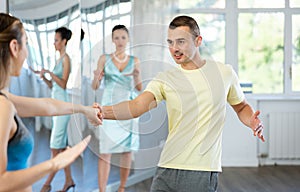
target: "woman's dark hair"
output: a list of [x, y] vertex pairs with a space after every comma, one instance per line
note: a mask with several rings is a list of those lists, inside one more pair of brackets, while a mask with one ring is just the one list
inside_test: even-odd
[[61, 27], [55, 30], [56, 33], [60, 33], [62, 41], [64, 39], [66, 39], [66, 45], [69, 39], [70, 39], [72, 35], [72, 31], [65, 27]]
[[85, 33], [83, 29], [81, 27], [81, 32], [80, 41], [82, 41], [84, 39]]
[[10, 75], [10, 70], [11, 66], [10, 59], [11, 55], [10, 50], [10, 42], [15, 39], [21, 46], [23, 46], [22, 44], [23, 26], [20, 20], [17, 18], [4, 13], [0, 13], [0, 89], [2, 89], [7, 86]]
[[129, 37], [129, 32], [125, 25], [117, 25], [113, 27], [112, 32], [112, 33], [117, 30], [123, 30], [127, 32], [127, 33]]

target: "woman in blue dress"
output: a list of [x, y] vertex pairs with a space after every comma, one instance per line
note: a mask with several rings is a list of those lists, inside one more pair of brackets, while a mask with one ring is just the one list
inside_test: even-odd
[[[52, 98], [68, 102], [69, 101], [68, 94], [66, 88], [69, 76], [71, 69], [70, 58], [66, 51], [66, 46], [69, 39], [71, 38], [72, 34], [71, 30], [70, 30], [65, 27], [61, 27], [55, 30], [55, 36], [54, 43], [55, 49], [59, 52], [60, 56], [56, 63], [52, 72], [48, 70], [44, 69], [41, 71], [40, 76], [45, 82], [52, 90], [51, 98]], [[52, 158], [61, 152], [65, 150], [68, 144], [67, 137], [67, 129], [70, 117], [69, 114], [65, 116], [61, 116], [53, 117], [53, 124], [51, 133], [50, 144]], [[72, 178], [70, 166], [69, 166], [64, 169], [65, 175], [65, 183], [62, 191], [66, 191], [71, 188], [75, 187], [75, 184]], [[51, 173], [48, 177], [41, 191], [42, 192], [46, 192], [50, 191], [51, 187], [51, 183], [56, 173]], [[48, 72], [52, 79], [50, 81], [43, 75]]]
[[[127, 28], [123, 25], [116, 25], [112, 30], [112, 40], [117, 50], [111, 54], [107, 54], [101, 55], [98, 61], [97, 68], [94, 72], [94, 78], [92, 84], [92, 89], [97, 89], [101, 82], [103, 76], [104, 78], [104, 92], [102, 98], [101, 105], [112, 105], [125, 100], [131, 99], [135, 90], [141, 91], [142, 87], [139, 61], [137, 57], [127, 55], [125, 51], [129, 38], [129, 33]], [[111, 154], [120, 153], [120, 185], [118, 191], [123, 192], [124, 191], [126, 182], [130, 172], [131, 162], [131, 151], [137, 150], [139, 146], [139, 140], [136, 120], [124, 120], [120, 121], [104, 120], [99, 132], [99, 144], [100, 156], [98, 162], [98, 181], [100, 192], [104, 192], [106, 187], [110, 170], [110, 164]]]
[[101, 122], [96, 113], [100, 111], [92, 107], [83, 106], [79, 104], [75, 104], [61, 101], [50, 98], [32, 98], [14, 95], [7, 91], [10, 76], [19, 76], [25, 59], [28, 55], [28, 51], [26, 45], [27, 41], [27, 37], [21, 21], [17, 18], [0, 12], [0, 109], [0, 191], [28, 192], [32, 191], [31, 185], [51, 172], [55, 172], [71, 164], [81, 153], [86, 147], [91, 137], [89, 137], [73, 147], [68, 149], [51, 159], [33, 166], [29, 168], [27, 164], [27, 160], [31, 153], [33, 148], [33, 139], [30, 133], [24, 125], [19, 117], [50, 116], [71, 114], [75, 112], [84, 114], [92, 124], [99, 125]]

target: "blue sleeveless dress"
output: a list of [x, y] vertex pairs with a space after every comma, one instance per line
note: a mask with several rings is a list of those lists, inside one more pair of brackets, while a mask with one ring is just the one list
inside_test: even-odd
[[[138, 118], [131, 120], [103, 120], [102, 126], [100, 126], [99, 134], [99, 146], [100, 154], [111, 153], [119, 153], [133, 151], [138, 150], [139, 146], [138, 121]], [[105, 72], [104, 81], [104, 90], [101, 103], [102, 106], [109, 105], [113, 105], [123, 101], [130, 100], [134, 92], [134, 81], [133, 76], [126, 76], [123, 74], [129, 74], [133, 72], [134, 68], [134, 57], [130, 56], [129, 62], [121, 73], [112, 61], [110, 55], [106, 55], [106, 62], [104, 68], [104, 74]]]
[[[67, 129], [70, 118], [70, 116], [69, 115], [66, 115], [62, 116], [54, 116], [53, 119], [53, 124], [51, 133], [50, 144], [50, 148], [53, 149], [62, 149], [67, 147]], [[51, 96], [54, 99], [60, 100], [64, 101], [69, 102], [69, 97], [67, 91], [59, 86], [55, 81], [52, 81], [53, 84]], [[57, 77], [62, 78], [63, 72], [63, 61], [64, 57], [62, 57], [57, 63], [54, 68], [53, 71], [54, 75], [59, 76]]]
[[[15, 121], [17, 125], [17, 129], [15, 133], [12, 138], [8, 141], [7, 152], [7, 171], [14, 171], [24, 169], [28, 167], [27, 162], [28, 158], [32, 152], [34, 143], [32, 135], [30, 133], [25, 126], [20, 118], [16, 115], [14, 117], [14, 121]], [[6, 97], [7, 96], [0, 92], [0, 95], [2, 95]]]

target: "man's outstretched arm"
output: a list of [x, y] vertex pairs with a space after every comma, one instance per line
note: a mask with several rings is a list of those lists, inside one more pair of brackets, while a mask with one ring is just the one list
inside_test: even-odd
[[139, 116], [157, 106], [157, 103], [154, 96], [151, 92], [145, 91], [133, 100], [129, 101], [125, 101], [112, 106], [103, 106], [101, 110], [102, 111], [102, 115], [104, 119], [123, 120], [135, 118]]
[[254, 112], [254, 111], [250, 105], [244, 100], [240, 104], [234, 105], [232, 105], [233, 108], [237, 114], [241, 122], [252, 129], [254, 136], [256, 136], [264, 142], [265, 140], [264, 136], [263, 135], [263, 125], [261, 121], [258, 117], [260, 113], [260, 111], [258, 111]]

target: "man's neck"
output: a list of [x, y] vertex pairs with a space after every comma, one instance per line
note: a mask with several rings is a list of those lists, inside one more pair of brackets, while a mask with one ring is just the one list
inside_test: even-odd
[[204, 60], [199, 56], [201, 55], [196, 55], [195, 58], [194, 58], [187, 63], [185, 63], [181, 64], [181, 67], [186, 70], [193, 70], [198, 69], [205, 65], [206, 64], [206, 60]]

